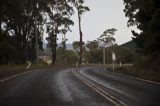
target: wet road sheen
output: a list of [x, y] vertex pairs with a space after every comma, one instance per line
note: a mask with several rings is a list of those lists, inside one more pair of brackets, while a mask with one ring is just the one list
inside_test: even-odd
[[0, 106], [100, 106], [113, 105], [108, 101], [106, 100], [90, 88], [84, 84], [72, 74], [72, 69], [48, 69], [44, 70], [39, 70], [27, 73], [21, 76], [8, 80], [4, 82], [0, 83]]
[[[111, 106], [118, 105], [120, 106], [124, 104], [130, 106], [156, 106], [160, 105], [159, 101], [160, 95], [160, 85], [153, 84], [140, 81], [119, 75], [100, 68], [87, 68], [75, 69], [69, 68], [71, 69], [42, 69], [26, 73], [20, 76], [16, 77], [0, 83], [0, 106]], [[112, 95], [108, 95], [107, 94], [107, 98], [111, 96], [111, 100], [106, 99], [103, 95], [103, 93], [108, 93]], [[73, 72], [73, 69], [80, 77], [83, 77], [81, 81]], [[90, 85], [94, 84], [94, 86], [88, 86], [83, 79], [85, 79]], [[96, 93], [99, 88], [101, 88], [100, 93]], [[96, 89], [92, 89], [95, 85]], [[112, 103], [115, 101], [117, 104]]]

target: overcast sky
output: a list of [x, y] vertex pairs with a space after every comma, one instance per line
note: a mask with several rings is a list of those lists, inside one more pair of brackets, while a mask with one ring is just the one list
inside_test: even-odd
[[[122, 44], [130, 40], [131, 40], [132, 33], [131, 35], [131, 29], [127, 27], [127, 18], [126, 18], [124, 13], [123, 10], [124, 9], [123, 0], [86, 0], [85, 5], [89, 7], [90, 8], [90, 12], [86, 12], [82, 17], [82, 27], [83, 37], [83, 41], [87, 41], [96, 40], [106, 29], [111, 28], [115, 28], [118, 30], [115, 35], [116, 41], [118, 44]], [[74, 41], [79, 41], [79, 35], [77, 13], [73, 16], [72, 15], [72, 20], [73, 20], [75, 24], [71, 27], [72, 31], [73, 32], [68, 32], [66, 36], [68, 40], [67, 44], [68, 43], [72, 43]], [[57, 42], [61, 42], [61, 36], [59, 36], [59, 41]]]

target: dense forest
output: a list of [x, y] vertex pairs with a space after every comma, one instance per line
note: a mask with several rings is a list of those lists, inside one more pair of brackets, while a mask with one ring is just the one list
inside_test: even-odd
[[52, 57], [53, 64], [55, 64], [56, 58], [57, 38], [58, 34], [62, 34], [65, 36], [66, 32], [70, 30], [69, 26], [74, 24], [74, 22], [69, 18], [76, 12], [74, 11], [78, 11], [79, 24], [80, 34], [80, 40], [82, 43], [82, 32], [80, 28], [81, 28], [81, 18], [82, 14], [86, 11], [89, 11], [89, 7], [83, 6], [84, 0], [1, 0], [0, 3], [0, 57], [0, 63], [6, 64], [15, 63], [26, 63], [26, 61], [29, 61], [34, 62], [37, 58], [37, 51], [42, 50], [44, 49], [42, 48], [43, 42], [43, 35], [45, 30], [48, 35], [47, 39], [51, 48], [52, 48]]
[[[36, 62], [37, 56], [37, 51], [43, 51], [43, 37], [44, 33], [48, 33], [47, 42], [48, 40], [48, 45], [51, 49], [52, 55], [52, 62], [54, 66], [56, 63], [66, 63], [68, 58], [69, 63], [74, 63], [78, 61], [79, 64], [86, 63], [102, 63], [103, 58], [103, 50], [106, 50], [106, 56], [104, 60], [107, 63], [111, 63], [111, 56], [112, 52], [116, 52], [117, 56], [117, 62], [129, 63], [133, 63], [138, 54], [141, 58], [142, 63], [148, 64], [152, 65], [160, 63], [160, 2], [157, 0], [123, 0], [124, 4], [124, 13], [127, 18], [128, 16], [128, 27], [132, 26], [136, 26], [140, 31], [140, 33], [132, 30], [134, 46], [134, 51], [123, 47], [124, 46], [118, 46], [115, 42], [115, 38], [111, 35], [114, 35], [117, 29], [108, 29], [101, 34], [100, 37], [93, 41], [83, 42], [83, 33], [81, 24], [82, 16], [85, 12], [90, 11], [89, 7], [84, 5], [85, 1], [83, 0], [1, 0], [0, 3], [0, 64], [10, 64], [14, 63], [19, 64], [26, 63], [27, 61]], [[57, 47], [57, 39], [59, 35], [65, 36], [68, 31], [71, 31], [70, 26], [75, 24], [72, 19], [71, 21], [71, 16], [76, 13], [77, 13], [79, 29], [79, 41], [73, 43], [74, 51], [66, 51], [66, 43], [67, 39], [63, 39], [62, 43], [62, 47]]]
[[133, 35], [133, 40], [136, 44], [138, 49], [138, 51], [141, 55], [145, 56], [144, 61], [145, 65], [152, 65], [155, 67], [160, 67], [156, 65], [160, 63], [160, 19], [160, 1], [158, 0], [124, 0], [125, 10], [124, 8], [125, 16], [129, 18], [128, 22], [128, 26], [136, 26], [140, 31], [140, 33], [135, 32], [137, 31], [132, 31]]

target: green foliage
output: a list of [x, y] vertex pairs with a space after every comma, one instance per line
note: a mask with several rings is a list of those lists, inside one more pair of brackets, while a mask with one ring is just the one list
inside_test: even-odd
[[97, 40], [92, 41], [88, 41], [86, 45], [86, 57], [88, 61], [88, 63], [98, 63], [96, 64], [102, 63], [103, 57], [103, 48], [105, 48], [105, 60], [107, 64], [111, 64], [112, 62], [112, 53], [113, 51], [116, 55], [116, 63], [120, 64], [118, 63], [122, 62], [120, 63], [133, 63], [135, 60], [136, 55], [134, 51], [130, 49], [124, 48], [115, 44], [114, 44], [116, 40], [115, 40], [114, 36], [116, 31], [118, 30], [114, 28], [110, 28], [112, 29], [108, 29], [105, 31], [103, 33]]
[[[54, 64], [56, 60], [56, 56], [57, 38], [58, 34], [65, 34], [70, 30], [69, 26], [74, 24], [72, 20], [70, 20], [70, 16], [74, 13], [73, 6], [70, 4], [74, 2], [70, 0], [27, 0], [29, 1], [23, 0], [2, 0], [0, 3], [0, 47], [4, 50], [0, 52], [1, 57], [0, 59], [3, 64], [3, 62], [7, 63], [11, 62], [20, 63], [25, 63], [27, 60], [34, 61], [36, 57], [35, 52], [36, 47], [35, 43], [36, 39], [36, 32], [38, 36], [38, 39], [39, 49], [42, 50], [43, 40], [44, 25], [48, 26], [47, 27], [47, 32], [49, 35], [48, 40], [52, 48], [53, 56], [53, 62]], [[9, 53], [13, 50], [12, 54]]]
[[[71, 44], [73, 45], [73, 49], [78, 52], [79, 50], [80, 52], [80, 42], [79, 41], [75, 41]], [[82, 46], [85, 45], [84, 41], [83, 43], [82, 41]]]
[[146, 33], [146, 38], [144, 44], [145, 46], [144, 47], [145, 51], [149, 54], [153, 54], [152, 53], [155, 55], [160, 54], [160, 9], [157, 9], [152, 16], [152, 19], [149, 21]]
[[[44, 23], [42, 12], [46, 12], [44, 8], [44, 4], [47, 8], [47, 4], [42, 1], [36, 1], [38, 0], [33, 1], [9, 0], [10, 1], [5, 1], [1, 2], [0, 11], [0, 27], [1, 25], [0, 30], [1, 35], [7, 36], [9, 37], [3, 37], [3, 41], [5, 40], [5, 42], [1, 43], [0, 46], [4, 49], [6, 50], [6, 57], [14, 48], [16, 52], [17, 53], [10, 54], [10, 57], [12, 57], [12, 60], [10, 59], [4, 59], [8, 62], [20, 63], [24, 63], [28, 60], [33, 61], [35, 57], [35, 36], [36, 28], [37, 30], [39, 49], [42, 49], [42, 44], [43, 37], [41, 36], [43, 32], [42, 28]], [[38, 4], [39, 6], [39, 7], [37, 6]], [[3, 58], [5, 57], [6, 58], [4, 55]], [[17, 58], [13, 58], [13, 57], [15, 57]]]
[[76, 64], [77, 60], [77, 56], [75, 52], [72, 50], [67, 50], [66, 53], [66, 58], [67, 64]]
[[120, 62], [124, 64], [130, 64], [134, 63], [137, 57], [136, 58], [137, 54], [132, 50], [127, 48], [117, 46], [117, 48], [116, 46], [114, 50], [117, 56], [117, 62]]
[[90, 51], [95, 50], [93, 49], [98, 49], [99, 45], [98, 43], [100, 43], [96, 40], [92, 41], [88, 41], [86, 45], [86, 46], [89, 50]]
[[[116, 55], [116, 63], [119, 64], [120, 62], [124, 64], [131, 64], [135, 62], [136, 58], [138, 58], [138, 54], [136, 54], [134, 50], [126, 48], [127, 47], [123, 47], [116, 45], [111, 45], [113, 46], [106, 47], [105, 50], [106, 51], [105, 54], [106, 55], [105, 60], [107, 64], [111, 64], [112, 62], [112, 51], [113, 53], [113, 50]], [[88, 63], [95, 63], [97, 64], [102, 63], [103, 57], [103, 46], [101, 45], [100, 44], [98, 41], [94, 40], [95, 41], [91, 41], [87, 42], [86, 47], [86, 52], [87, 56], [86, 57], [88, 61]]]
[[90, 11], [89, 7], [83, 5], [85, 1], [83, 0], [73, 0], [73, 3], [77, 10], [79, 15], [80, 15], [80, 16], [84, 14], [84, 12], [89, 11]]
[[0, 52], [1, 50], [0, 55], [0, 63], [3, 64], [8, 64], [10, 62], [15, 62], [13, 61], [17, 58], [15, 56], [17, 52], [15, 51], [17, 51], [14, 45], [11, 44], [14, 42], [13, 38], [9, 36], [2, 33], [0, 33]]
[[155, 71], [159, 71], [160, 67], [159, 65], [160, 59], [160, 19], [160, 2], [157, 0], [124, 0], [125, 10], [124, 8], [125, 15], [129, 18], [128, 22], [128, 26], [135, 26], [136, 24], [137, 28], [142, 32], [139, 33], [132, 31], [134, 38], [133, 36], [133, 41], [135, 42], [138, 48], [138, 52], [139, 50], [141, 54], [142, 55], [145, 57], [138, 58], [135, 63], [136, 66], [144, 68], [148, 68], [146, 70], [150, 69]]
[[63, 48], [62, 47], [58, 47], [56, 53], [57, 51], [57, 62], [56, 60], [57, 64], [61, 64], [64, 63], [64, 59]]
[[1, 42], [0, 45], [0, 51], [1, 49], [0, 58], [1, 58], [0, 63], [3, 64], [9, 64], [10, 61], [10, 63], [15, 62], [13, 61], [17, 58], [15, 56], [17, 52], [16, 53], [16, 48], [12, 45], [7, 42]]
[[112, 46], [115, 41], [115, 38], [112, 36], [114, 36], [116, 31], [118, 30], [114, 28], [110, 28], [112, 29], [108, 29], [104, 31], [102, 35], [98, 38], [99, 42], [103, 44], [102, 45], [108, 46]]
[[132, 26], [136, 25], [137, 27], [141, 32], [142, 33], [137, 33], [134, 31], [132, 31], [133, 35], [134, 35], [133, 40], [137, 45], [138, 48], [142, 48], [141, 49], [144, 55], [158, 56], [160, 53], [160, 19], [160, 8], [159, 10], [160, 4], [158, 0], [124, 0], [125, 9], [124, 10], [126, 17], [130, 18], [129, 19], [128, 22], [128, 26]]
[[69, 27], [71, 26], [69, 25], [74, 25], [74, 22], [73, 21], [69, 19], [74, 12], [73, 8], [69, 5], [73, 2], [71, 1], [59, 0], [61, 1], [55, 1], [55, 4], [52, 5], [50, 9], [51, 9], [52, 12], [49, 14], [49, 18], [50, 22], [47, 23], [47, 32], [49, 36], [47, 39], [49, 42], [49, 44], [52, 49], [52, 62], [54, 66], [56, 62], [56, 61], [57, 53], [56, 55], [57, 41], [58, 34], [63, 34], [65, 37], [65, 34], [69, 31], [71, 31]]
[[84, 0], [70, 0], [73, 1], [73, 5], [74, 5], [77, 11], [78, 15], [78, 20], [79, 28], [80, 42], [80, 55], [79, 53], [80, 57], [79, 55], [80, 59], [79, 57], [79, 63], [82, 64], [83, 55], [82, 57], [83, 53], [83, 38], [82, 40], [83, 36], [83, 35], [81, 27], [81, 18], [84, 13], [85, 12], [90, 11], [89, 7], [85, 6], [84, 5]]
[[[66, 53], [64, 54], [62, 46], [61, 48], [60, 46], [57, 50], [57, 62], [56, 60], [57, 64], [63, 64], [64, 66], [64, 64], [68, 65], [66, 64], [70, 65], [74, 65], [75, 64], [77, 60], [77, 56], [75, 52], [72, 50], [66, 50]], [[66, 57], [66, 63], [65, 63], [64, 59], [65, 60]], [[65, 59], [64, 57], [65, 54]]]
[[98, 63], [96, 64], [101, 63], [102, 59], [102, 52], [99, 48], [99, 42], [95, 40], [93, 41], [88, 41], [86, 45], [87, 54], [86, 58], [87, 56], [88, 63]]

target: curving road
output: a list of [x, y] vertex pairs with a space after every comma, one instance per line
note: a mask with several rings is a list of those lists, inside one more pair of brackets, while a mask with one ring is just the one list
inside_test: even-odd
[[0, 81], [0, 106], [116, 106], [114, 105], [121, 106], [156, 106], [160, 105], [159, 99], [160, 97], [160, 84], [154, 84], [137, 80], [132, 78], [130, 78], [104, 70], [100, 68], [87, 68], [75, 69], [69, 68], [71, 69], [42, 69], [29, 72], [26, 73], [13, 78], [8, 79], [4, 81]]

